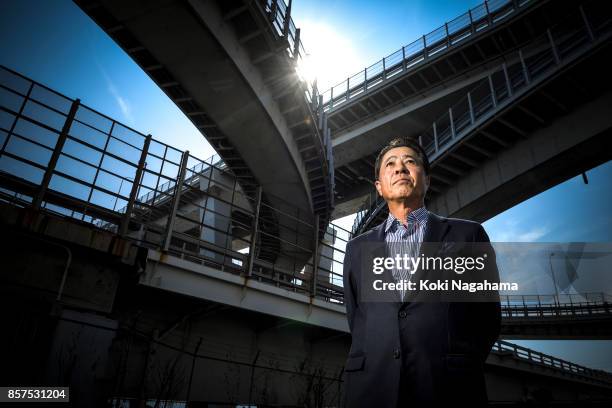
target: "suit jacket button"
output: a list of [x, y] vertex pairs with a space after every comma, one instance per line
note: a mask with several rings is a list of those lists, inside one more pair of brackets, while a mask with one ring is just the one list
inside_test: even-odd
[[401, 354], [400, 349], [395, 349], [393, 353], [394, 360], [395, 359], [399, 359]]
[[404, 318], [407, 317], [407, 312], [403, 310], [399, 312], [399, 316], [400, 318]]

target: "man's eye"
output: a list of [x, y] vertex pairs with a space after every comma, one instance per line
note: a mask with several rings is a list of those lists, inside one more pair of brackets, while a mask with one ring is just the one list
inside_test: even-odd
[[386, 165], [387, 167], [391, 165], [393, 163], [391, 162], [387, 162]]

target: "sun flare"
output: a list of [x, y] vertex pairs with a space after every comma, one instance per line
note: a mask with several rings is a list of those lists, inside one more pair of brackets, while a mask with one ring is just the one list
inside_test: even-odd
[[307, 55], [299, 63], [297, 69], [299, 75], [305, 80], [312, 83], [316, 78], [318, 90], [322, 92], [344, 80], [349, 76], [364, 68], [365, 64], [355, 50], [350, 39], [345, 37], [328, 24], [320, 22], [304, 21], [300, 23], [303, 42]]

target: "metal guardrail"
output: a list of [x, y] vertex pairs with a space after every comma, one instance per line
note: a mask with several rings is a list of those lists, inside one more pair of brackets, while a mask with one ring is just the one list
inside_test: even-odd
[[502, 316], [509, 319], [516, 318], [549, 318], [586, 317], [590, 316], [597, 317], [612, 315], [612, 296], [606, 293], [601, 292], [597, 293], [566, 294], [554, 295], [504, 295], [500, 296], [502, 308]]
[[612, 374], [603, 370], [593, 369], [570, 362], [556, 357], [505, 341], [497, 340], [492, 348], [492, 352], [498, 354], [511, 354], [513, 357], [566, 373], [573, 374], [594, 382], [612, 386]]
[[[157, 205], [163, 200], [164, 196], [157, 194], [157, 190], [166, 195], [174, 189], [176, 185], [175, 180], [168, 180], [153, 191], [148, 192], [142, 196], [138, 196], [137, 201], [153, 206]], [[207, 170], [212, 166], [221, 169], [225, 169], [227, 165], [218, 154], [214, 154], [203, 162], [197, 164], [192, 168], [188, 170], [195, 174], [190, 180], [186, 180], [186, 182], [193, 182], [197, 181], [197, 175]], [[124, 214], [127, 210], [127, 206], [126, 206], [117, 211]]]
[[[345, 245], [350, 232], [330, 223], [322, 241], [314, 237], [315, 226], [305, 221], [301, 214], [289, 205], [274, 208], [261, 201], [258, 206], [268, 208], [279, 220], [279, 235], [271, 235], [256, 222], [258, 203], [243, 194], [232, 171], [214, 158], [203, 161], [125, 126], [102, 114], [6, 68], [0, 67], [0, 198], [14, 205], [37, 208], [80, 220], [119, 234], [144, 246], [165, 249], [182, 258], [215, 266], [236, 273], [251, 274], [257, 279], [291, 290], [315, 295], [326, 300], [339, 303], [343, 301], [342, 272]], [[539, 305], [554, 311], [550, 314], [574, 313], [587, 302], [592, 312], [600, 305], [611, 300], [609, 296], [589, 294], [588, 298], [573, 296], [557, 298], [556, 310], [551, 309], [550, 297], [509, 296], [502, 298], [506, 306], [511, 307], [513, 316], [526, 308], [530, 310]], [[271, 242], [278, 241], [286, 249], [279, 255], [289, 262], [275, 264], [255, 255]], [[318, 242], [318, 263], [314, 281], [313, 274], [312, 250], [305, 247], [304, 242]], [[550, 313], [538, 311], [538, 316]]]
[[[322, 240], [315, 233], [319, 227], [305, 220], [307, 216], [278, 197], [274, 208], [263, 200], [247, 196], [237, 183], [237, 178], [223, 162], [212, 159], [204, 161], [126, 126], [103, 114], [0, 65], [0, 199], [13, 205], [38, 209], [78, 220], [115, 233], [146, 247], [164, 250], [186, 259], [233, 273], [239, 273], [293, 291], [307, 294], [338, 303], [342, 302], [341, 275], [343, 251], [350, 232], [330, 223]], [[276, 229], [267, 228], [270, 213], [274, 216]], [[312, 257], [315, 246], [318, 255], [314, 264]], [[276, 262], [270, 258], [271, 251], [280, 261]]]
[[[460, 100], [434, 121], [430, 129], [423, 132], [417, 139], [424, 148], [432, 164], [460, 141], [522, 97], [558, 71], [571, 63], [577, 58], [608, 39], [612, 29], [609, 15], [598, 13], [598, 2], [590, 2], [585, 7], [580, 6], [572, 16], [548, 29], [545, 34], [536, 38], [508, 58], [509, 63], [504, 63], [494, 72], [479, 82]], [[357, 235], [363, 232], [386, 204], [382, 198], [371, 195], [358, 211], [352, 229], [352, 234]]]
[[489, 0], [472, 9], [398, 50], [322, 93], [322, 101], [325, 111], [331, 112], [352, 99], [363, 95], [404, 73], [412, 71], [429, 62], [431, 58], [444, 54], [491, 27], [504, 20], [529, 4], [533, 4], [533, 0], [514, 1], [510, 0]]

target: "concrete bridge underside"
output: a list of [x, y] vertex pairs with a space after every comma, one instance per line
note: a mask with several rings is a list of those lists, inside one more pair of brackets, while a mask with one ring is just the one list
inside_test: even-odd
[[[468, 179], [505, 150], [552, 126], [557, 121], [602, 96], [611, 88], [606, 59], [610, 49], [609, 42], [602, 39], [599, 44], [578, 59], [552, 75], [527, 95], [506, 110], [497, 113], [493, 121], [473, 132], [469, 142], [457, 144], [454, 150], [434, 161], [432, 169], [432, 183], [428, 199], [441, 214], [459, 216], [468, 214], [481, 221], [495, 215], [497, 210], [479, 215], [468, 209], [461, 211], [452, 204], [447, 211], [439, 202], [453, 201], [457, 193], [450, 190], [462, 180]], [[433, 86], [417, 96], [372, 116], [367, 121], [358, 123], [334, 134], [334, 152], [336, 156], [336, 187], [337, 197], [334, 218], [338, 218], [355, 212], [375, 192], [372, 185], [374, 160], [380, 147], [391, 138], [399, 135], [416, 137], [426, 133], [432, 133], [432, 123], [448, 114], [450, 107], [455, 105], [460, 98], [465, 99], [467, 92], [483, 88], [478, 82], [486, 81], [487, 75], [498, 75], [502, 65], [495, 57], [479, 66], [468, 75], [461, 76], [441, 86]], [[607, 36], [609, 13], [594, 3], [584, 3], [590, 18], [601, 24], [603, 37]], [[570, 32], [573, 23], [579, 28], [581, 23], [577, 17], [568, 20], [568, 10], [555, 16], [564, 19], [559, 32]], [[515, 64], [519, 54], [516, 49], [508, 49], [503, 55], [503, 60], [508, 67]], [[580, 167], [587, 169], [608, 160], [609, 157], [586, 158]], [[539, 52], [536, 46], [522, 44], [523, 58], [528, 59], [526, 52]], [[562, 170], [563, 177], [552, 177], [556, 183], [580, 173]], [[375, 97], [365, 95], [358, 98], [353, 104], [362, 104]], [[539, 175], [548, 176], [544, 172], [531, 174], [530, 180]], [[558, 21], [553, 19], [541, 21], [551, 25]], [[575, 15], [579, 17], [579, 5], [574, 5]], [[429, 63], [424, 65], [422, 69], [433, 69]], [[490, 179], [487, 186], [481, 182], [481, 188], [489, 189]], [[547, 187], [541, 186], [539, 191], [529, 192], [534, 195]], [[596, 143], [590, 149], [598, 149]], [[590, 151], [597, 155], [599, 151]], [[555, 184], [546, 183], [548, 187]]]
[[429, 208], [435, 212], [455, 217], [471, 219], [482, 222], [570, 178], [608, 161], [612, 158], [612, 119], [608, 113], [612, 102], [612, 93], [609, 92], [548, 126], [535, 132], [528, 138], [484, 162], [480, 168], [473, 171], [435, 197], [429, 204]]
[[[237, 176], [247, 195], [254, 192], [254, 185], [261, 185], [269, 202], [274, 206], [274, 197], [283, 197], [307, 213], [312, 213], [311, 191], [305, 165], [288, 123], [277, 102], [278, 98], [249, 53], [250, 49], [237, 35], [216, 2], [159, 0], [135, 3], [111, 0], [85, 1], [76, 2], [126, 51], [186, 115], [203, 134]], [[278, 73], [289, 77], [290, 69], [286, 63], [278, 66]], [[290, 83], [292, 78], [282, 78], [284, 84]]]
[[[612, 125], [608, 114], [611, 98], [612, 80], [607, 72], [607, 58], [610, 48], [609, 40], [586, 56], [545, 81], [540, 87], [528, 93], [515, 103], [492, 117], [486, 124], [475, 129], [469, 137], [433, 163], [431, 187], [426, 202], [431, 210], [443, 215], [473, 219], [481, 222], [549, 188], [611, 159], [610, 136]], [[342, 202], [336, 206], [335, 217], [346, 215], [356, 210], [374, 189], [371, 183], [358, 180], [360, 176], [372, 180], [372, 167], [355, 167], [356, 174]]]

